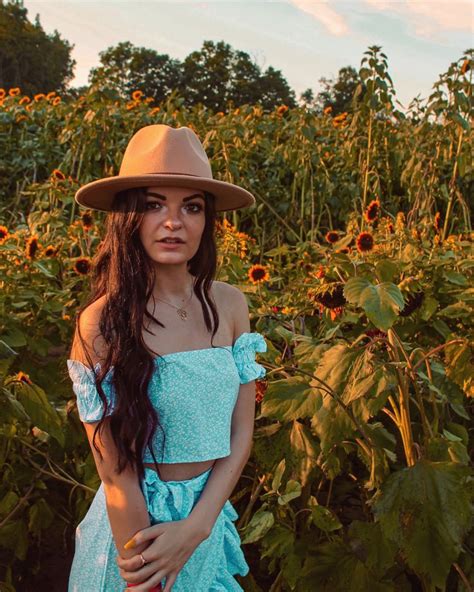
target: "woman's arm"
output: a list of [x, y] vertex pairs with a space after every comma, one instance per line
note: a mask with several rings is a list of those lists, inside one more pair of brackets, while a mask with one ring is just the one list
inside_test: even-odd
[[92, 445], [92, 439], [96, 423], [84, 423], [85, 428], [94, 457], [99, 477], [103, 483], [108, 515], [115, 544], [118, 552], [121, 557], [126, 559], [140, 553], [150, 545], [145, 543], [136, 548], [128, 550], [124, 549], [124, 544], [135, 535], [137, 531], [150, 526], [150, 520], [145, 500], [139, 484], [138, 475], [128, 467], [118, 476], [114, 470], [116, 462], [116, 450], [108, 426], [108, 419], [106, 419], [105, 430], [101, 433], [101, 437], [96, 437], [96, 442], [103, 456], [102, 462], [97, 452]]
[[[128, 550], [124, 549], [123, 545], [139, 530], [150, 526], [150, 521], [144, 497], [140, 487], [138, 476], [129, 466], [119, 476], [115, 471], [118, 459], [118, 453], [111, 435], [109, 426], [110, 418], [107, 417], [95, 440], [96, 444], [102, 455], [102, 460], [92, 443], [95, 428], [99, 422], [83, 422], [99, 476], [103, 483], [108, 515], [115, 544], [119, 555], [125, 559], [143, 551], [149, 545], [144, 543], [138, 549]], [[107, 347], [99, 328], [100, 317], [105, 301], [103, 296], [87, 307], [81, 314], [79, 323], [83, 342], [79, 339], [77, 331], [74, 336], [70, 358], [88, 365], [89, 361], [84, 351], [85, 347], [94, 364], [103, 362], [106, 356]]]

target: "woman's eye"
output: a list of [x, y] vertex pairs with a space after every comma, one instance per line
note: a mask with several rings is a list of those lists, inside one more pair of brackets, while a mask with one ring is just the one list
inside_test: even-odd
[[[197, 213], [201, 212], [203, 208], [201, 204], [196, 203], [194, 204], [189, 204], [185, 207], [190, 208], [193, 213]], [[146, 207], [147, 211], [149, 209], [156, 209], [155, 206], [159, 206], [161, 209], [162, 205], [162, 204], [158, 202], [147, 202]]]
[[196, 203], [194, 204], [189, 204], [189, 207], [193, 208], [197, 208], [193, 210], [192, 209], [193, 213], [199, 213], [203, 209], [201, 205]]
[[161, 204], [158, 202], [147, 202], [146, 207], [146, 209], [156, 209], [153, 206], [159, 205], [161, 208]]

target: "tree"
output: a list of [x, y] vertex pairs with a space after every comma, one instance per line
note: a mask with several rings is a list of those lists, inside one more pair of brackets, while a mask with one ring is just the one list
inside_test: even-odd
[[224, 111], [231, 100], [235, 106], [260, 103], [264, 109], [272, 109], [278, 104], [285, 104], [291, 107], [296, 106], [295, 96], [280, 72], [270, 67], [263, 75], [260, 69], [245, 52], [232, 49], [230, 45], [222, 41], [216, 44], [212, 41], [208, 40], [203, 43], [201, 50], [193, 52], [186, 57], [183, 64], [183, 85], [182, 92], [191, 103], [202, 103], [216, 111]]
[[323, 85], [324, 90], [318, 93], [314, 102], [315, 110], [321, 112], [328, 106], [332, 107], [331, 115], [336, 115], [343, 112], [351, 112], [351, 103], [356, 87], [360, 81], [357, 70], [351, 66], [346, 66], [339, 70], [337, 81], [323, 77], [318, 80]]
[[91, 70], [88, 80], [91, 84], [112, 87], [124, 98], [129, 99], [133, 90], [141, 90], [146, 97], [151, 97], [158, 103], [165, 99], [174, 89], [180, 86], [182, 74], [180, 61], [171, 58], [166, 54], [160, 54], [153, 50], [142, 47], [136, 47], [128, 41], [119, 43], [116, 47], [110, 47], [99, 54], [101, 66]]
[[18, 86], [24, 94], [33, 95], [40, 92], [47, 93], [53, 90], [60, 93], [65, 92], [67, 84], [73, 78], [73, 71], [76, 61], [71, 59], [71, 52], [74, 46], [61, 38], [57, 30], [51, 35], [46, 34], [40, 23], [39, 14], [36, 15], [34, 24], [27, 19], [27, 10], [23, 4], [23, 0], [12, 0], [6, 4], [0, 0], [0, 87], [7, 89]]

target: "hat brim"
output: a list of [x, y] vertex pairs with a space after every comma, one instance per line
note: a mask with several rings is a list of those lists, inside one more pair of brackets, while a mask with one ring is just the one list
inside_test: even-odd
[[217, 211], [224, 211], [248, 207], [256, 202], [254, 196], [249, 192], [241, 187], [227, 182], [189, 175], [177, 174], [164, 174], [157, 173], [133, 176], [116, 176], [95, 180], [81, 187], [75, 194], [75, 202], [84, 207], [101, 211], [110, 211], [116, 193], [123, 190], [138, 187], [173, 185], [198, 189], [212, 193], [216, 197], [215, 206]]

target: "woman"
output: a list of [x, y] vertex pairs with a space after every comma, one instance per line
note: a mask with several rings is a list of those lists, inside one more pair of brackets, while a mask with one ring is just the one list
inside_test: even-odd
[[255, 405], [255, 379], [265, 376], [265, 369], [255, 362], [255, 351], [267, 351], [263, 335], [250, 332], [249, 313], [245, 296], [235, 287], [213, 279], [216, 270], [215, 211], [246, 207], [255, 202], [253, 195], [236, 185], [214, 180], [206, 153], [197, 135], [190, 128], [151, 124], [135, 132], [126, 149], [118, 176], [94, 181], [80, 188], [75, 198], [81, 206], [109, 212], [104, 238], [93, 263], [92, 294], [78, 315], [68, 367], [78, 408], [102, 482], [86, 515], [76, 529], [76, 546], [69, 582], [69, 592], [99, 591], [114, 592], [133, 586], [135, 591], [209, 592], [243, 590], [233, 576], [249, 573], [234, 522], [238, 516], [229, 499], [251, 451]]

